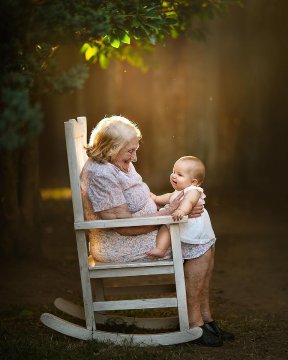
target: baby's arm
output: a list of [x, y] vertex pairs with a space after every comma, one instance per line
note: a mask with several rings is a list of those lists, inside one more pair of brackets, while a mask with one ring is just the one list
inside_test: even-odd
[[162, 195], [156, 196], [155, 194], [151, 193], [150, 194], [150, 195], [152, 199], [156, 204], [160, 206], [165, 206], [163, 205], [169, 204], [170, 199], [170, 195], [171, 197], [172, 193], [167, 193]]
[[191, 190], [184, 195], [184, 197], [179, 206], [174, 212], [172, 215], [174, 221], [175, 220], [180, 220], [186, 215], [190, 214], [190, 213], [195, 205], [197, 204], [199, 200], [201, 195], [199, 191], [197, 190]]

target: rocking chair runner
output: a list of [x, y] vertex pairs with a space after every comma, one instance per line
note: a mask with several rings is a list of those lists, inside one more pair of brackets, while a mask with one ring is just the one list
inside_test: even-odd
[[[181, 248], [179, 233], [179, 222], [174, 222], [170, 216], [150, 217], [109, 220], [84, 221], [84, 217], [80, 185], [80, 174], [87, 157], [84, 147], [87, 143], [87, 126], [85, 117], [78, 117], [77, 121], [73, 119], [65, 123], [65, 131], [74, 217], [74, 226], [76, 234], [77, 247], [80, 269], [84, 308], [61, 298], [56, 299], [54, 303], [56, 307], [64, 312], [77, 318], [85, 320], [86, 327], [69, 322], [49, 313], [41, 314], [41, 320], [43, 324], [63, 334], [84, 340], [95, 339], [99, 341], [108, 341], [119, 344], [129, 341], [143, 346], [148, 345], [168, 345], [182, 343], [198, 339], [202, 334], [202, 328], [189, 329], [186, 295]], [[163, 224], [170, 225], [173, 260], [162, 260], [147, 262], [111, 263], [97, 263], [92, 266], [88, 264], [88, 249], [85, 231], [94, 228], [110, 228], [149, 225], [160, 225]], [[139, 286], [137, 286], [137, 298], [130, 300], [107, 300], [106, 291], [103, 285], [108, 278], [131, 277], [148, 277], [165, 274], [174, 274], [175, 278], [176, 296], [172, 297], [164, 297], [139, 299]], [[153, 334], [123, 334], [104, 331], [98, 329], [98, 325], [115, 318], [115, 315], [107, 315], [108, 311], [135, 309], [160, 308], [167, 308], [174, 307], [178, 309], [178, 316], [175, 323], [175, 318], [163, 318], [141, 319], [125, 317], [121, 317], [122, 321], [144, 328], [153, 328]], [[179, 331], [155, 333], [155, 329], [169, 328], [179, 322]], [[95, 288], [91, 288], [94, 282]]]

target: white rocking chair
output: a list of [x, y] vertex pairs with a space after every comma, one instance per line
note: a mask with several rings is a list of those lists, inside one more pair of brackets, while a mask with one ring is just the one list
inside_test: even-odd
[[[54, 305], [65, 313], [79, 319], [85, 320], [86, 327], [66, 321], [52, 314], [46, 313], [41, 314], [41, 322], [52, 329], [69, 336], [84, 340], [91, 340], [106, 341], [118, 344], [129, 343], [143, 346], [152, 345], [167, 345], [183, 343], [197, 339], [202, 335], [202, 328], [189, 329], [186, 295], [181, 248], [179, 233], [179, 222], [174, 222], [171, 216], [150, 217], [110, 220], [85, 221], [84, 217], [80, 186], [80, 172], [87, 158], [84, 147], [87, 143], [87, 126], [85, 117], [78, 117], [77, 121], [73, 119], [65, 123], [65, 131], [74, 216], [74, 226], [76, 234], [77, 247], [80, 269], [84, 308], [61, 298], [55, 300]], [[111, 263], [97, 263], [91, 267], [88, 262], [88, 247], [85, 233], [87, 229], [96, 228], [108, 228], [149, 225], [160, 225], [165, 224], [170, 226], [172, 245], [173, 260], [157, 260], [149, 262]], [[162, 291], [162, 297], [152, 298], [153, 288], [148, 282], [148, 291], [150, 298], [139, 299], [141, 281], [139, 277], [149, 279], [154, 275], [158, 275], [174, 274], [175, 280], [176, 296], [174, 289], [173, 297], [163, 297], [164, 287], [157, 283], [157, 290]], [[136, 290], [136, 299], [124, 300], [107, 300], [108, 289], [102, 285], [116, 278], [119, 286], [120, 277], [125, 277], [126, 285], [137, 276], [137, 286], [130, 286], [129, 296], [132, 289]], [[172, 308], [178, 308], [178, 316], [165, 318], [138, 318], [114, 315], [116, 310], [163, 308]], [[144, 333], [131, 334], [99, 330], [107, 321], [119, 323], [119, 321], [145, 329]], [[178, 328], [178, 331], [171, 331], [171, 327]], [[148, 329], [153, 329], [153, 333], [146, 333]], [[107, 311], [113, 311], [113, 314], [107, 315]], [[162, 329], [170, 329], [164, 333]], [[117, 288], [110, 289], [115, 292]]]

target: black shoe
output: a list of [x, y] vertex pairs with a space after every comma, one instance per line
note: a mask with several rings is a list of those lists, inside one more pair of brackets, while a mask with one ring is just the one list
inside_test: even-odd
[[219, 327], [215, 321], [211, 321], [211, 322], [206, 323], [202, 326], [206, 327], [204, 328], [214, 334], [220, 338], [225, 341], [226, 340], [231, 341], [235, 339], [235, 337], [233, 333], [225, 331], [220, 328]]
[[217, 336], [208, 330], [207, 331], [206, 324], [205, 324], [199, 327], [201, 327], [203, 331], [203, 332], [202, 336], [192, 342], [197, 343], [195, 344], [211, 347], [215, 347], [222, 346], [223, 344], [221, 337]]

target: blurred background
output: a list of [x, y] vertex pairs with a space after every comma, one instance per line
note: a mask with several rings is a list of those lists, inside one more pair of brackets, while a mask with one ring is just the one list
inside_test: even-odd
[[[208, 191], [235, 190], [243, 192], [253, 189], [248, 196], [260, 193], [261, 197], [270, 192], [275, 193], [275, 188], [283, 194], [286, 190], [285, 168], [287, 153], [287, 121], [288, 117], [287, 102], [287, 70], [288, 56], [286, 15], [288, 11], [288, 3], [284, 1], [267, 1], [256, 0], [246, 2], [244, 8], [234, 7], [229, 9], [228, 13], [209, 24], [210, 32], [205, 43], [185, 39], [168, 41], [165, 46], [157, 46], [156, 50], [146, 57], [146, 62], [150, 69], [146, 73], [125, 63], [112, 62], [108, 69], [102, 70], [96, 65], [90, 67], [90, 76], [81, 90], [69, 95], [45, 96], [43, 100], [45, 120], [40, 142], [40, 183], [42, 188], [65, 187], [69, 186], [63, 122], [78, 116], [87, 116], [89, 131], [105, 116], [120, 114], [136, 122], [142, 131], [143, 139], [139, 150], [137, 168], [144, 180], [155, 193], [169, 190], [169, 177], [173, 164], [178, 157], [189, 154], [197, 156], [205, 162], [207, 169], [205, 187]], [[81, 56], [78, 48], [67, 47], [62, 50], [61, 58], [65, 66]]]

